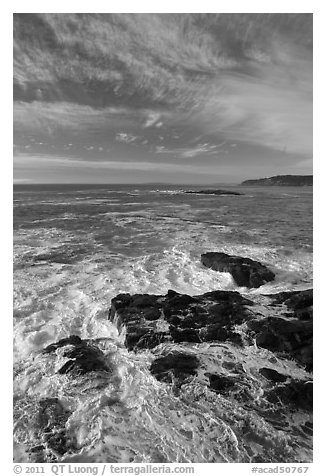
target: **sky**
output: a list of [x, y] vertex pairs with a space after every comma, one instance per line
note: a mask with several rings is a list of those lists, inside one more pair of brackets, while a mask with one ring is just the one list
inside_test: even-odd
[[127, 183], [160, 182], [202, 184], [225, 183], [238, 183], [246, 179], [282, 174], [312, 174], [312, 14], [234, 14], [201, 13], [191, 14], [104, 14], [29, 13], [14, 15], [13, 30], [14, 154], [14, 183]]

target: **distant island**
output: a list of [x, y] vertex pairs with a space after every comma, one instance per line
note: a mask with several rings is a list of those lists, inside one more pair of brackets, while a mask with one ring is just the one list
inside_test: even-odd
[[274, 176], [268, 178], [254, 179], [244, 181], [239, 185], [246, 186], [313, 186], [313, 175], [278, 175]]
[[223, 190], [209, 189], [205, 189], [203, 190], [184, 190], [183, 193], [190, 194], [195, 194], [214, 195], [243, 195], [242, 193], [233, 191]]

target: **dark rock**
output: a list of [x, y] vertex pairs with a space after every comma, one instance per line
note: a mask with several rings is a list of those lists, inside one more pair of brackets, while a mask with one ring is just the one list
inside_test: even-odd
[[105, 363], [101, 359], [99, 353], [90, 349], [80, 349], [75, 353], [75, 357], [72, 359], [67, 361], [58, 371], [59, 374], [64, 374], [71, 373], [76, 376], [85, 374], [92, 371], [104, 371], [108, 372], [109, 370]]
[[255, 333], [259, 332], [262, 329], [263, 325], [266, 321], [266, 319], [261, 320], [257, 319], [251, 319], [253, 320], [249, 320], [247, 323], [248, 328]]
[[282, 304], [286, 305], [292, 312], [288, 314], [292, 317], [295, 317], [301, 320], [308, 320], [313, 318], [313, 289], [308, 289], [303, 291], [298, 291], [282, 292], [277, 294], [269, 295], [272, 299], [273, 304]]
[[55, 431], [57, 432], [47, 434], [45, 438], [47, 445], [47, 447], [59, 454], [62, 455], [68, 451], [69, 447], [67, 443], [67, 438], [65, 429], [61, 431]]
[[97, 347], [91, 345], [88, 341], [80, 339], [78, 336], [70, 336], [46, 347], [43, 351], [43, 353], [50, 353], [55, 352], [58, 348], [67, 347], [67, 349], [63, 351], [63, 356], [69, 359], [58, 371], [59, 374], [72, 374], [75, 376], [83, 375], [92, 371], [104, 371], [109, 372], [110, 370], [105, 362], [104, 355]]
[[198, 302], [194, 297], [184, 294], [176, 294], [171, 296], [171, 294], [170, 294], [166, 303], [169, 307], [178, 308], [183, 308], [191, 304]]
[[213, 390], [218, 393], [224, 394], [228, 392], [228, 390], [234, 387], [235, 386], [235, 382], [230, 377], [213, 374], [206, 374], [209, 378], [209, 387]]
[[39, 452], [45, 450], [45, 446], [43, 445], [39, 445], [29, 448], [29, 452], [34, 453]]
[[36, 413], [36, 417], [38, 425], [42, 430], [49, 429], [59, 426], [60, 428], [65, 423], [69, 416], [69, 412], [67, 412], [58, 398], [43, 398], [38, 403], [38, 407]]
[[156, 297], [151, 295], [145, 294], [137, 294], [131, 297], [131, 305], [135, 307], [142, 308], [148, 308], [152, 307], [156, 305]]
[[219, 303], [222, 301], [233, 305], [235, 304], [242, 305], [253, 305], [253, 301], [243, 297], [240, 293], [231, 291], [223, 291], [217, 290], [215, 291], [211, 291], [203, 294], [203, 297]]
[[178, 343], [185, 342], [189, 342], [200, 343], [201, 341], [198, 330], [197, 330], [190, 328], [185, 328], [181, 329], [175, 326], [170, 325], [170, 330], [171, 336], [174, 342]]
[[[31, 447], [29, 451], [33, 453], [40, 453], [46, 449], [57, 454], [62, 455], [66, 453], [74, 444], [70, 437], [68, 437], [65, 426], [70, 414], [70, 412], [66, 410], [58, 398], [47, 398], [40, 400], [36, 406], [34, 420], [31, 422], [31, 426], [34, 430], [34, 435], [36, 439], [41, 440], [42, 444]], [[40, 456], [44, 461], [48, 458]]]
[[157, 337], [155, 333], [151, 332], [148, 328], [142, 328], [139, 323], [139, 328], [131, 326], [127, 326], [128, 332], [126, 338], [125, 344], [128, 349], [132, 349], [137, 346], [137, 348], [147, 348], [147, 342], [149, 346], [148, 348], [151, 348], [159, 343], [164, 342], [165, 340], [165, 333], [161, 334], [161, 340]]
[[301, 426], [302, 429], [307, 435], [312, 436], [313, 436], [313, 426], [312, 422], [307, 421], [302, 425]]
[[311, 412], [313, 408], [313, 385], [312, 381], [307, 381], [293, 380], [286, 384], [277, 386], [270, 390], [265, 393], [267, 400], [275, 404], [279, 404], [280, 402], [284, 405], [288, 405], [305, 410]]
[[196, 296], [182, 295], [170, 289], [166, 296], [148, 295], [120, 295], [112, 299], [109, 316], [116, 324], [119, 330], [124, 326], [126, 330], [126, 346], [130, 349], [150, 348], [162, 342], [201, 342], [218, 340], [223, 341], [230, 340], [235, 343], [241, 345], [242, 341], [240, 334], [235, 331], [234, 326], [249, 319], [250, 315], [246, 307], [252, 305], [252, 301], [244, 298], [237, 292], [223, 291], [215, 291]]
[[54, 352], [59, 348], [70, 345], [77, 346], [81, 344], [82, 342], [81, 338], [78, 336], [73, 335], [66, 338], [62, 339], [56, 343], [51, 344], [44, 349], [43, 348], [43, 353], [50, 353]]
[[233, 331], [229, 326], [221, 327], [221, 324], [213, 324], [203, 328], [200, 330], [199, 335], [201, 341], [208, 341], [206, 342], [217, 341], [224, 342], [228, 340], [233, 342], [235, 344], [242, 346], [243, 344], [243, 339], [241, 335], [237, 332]]
[[284, 382], [287, 380], [287, 376], [282, 374], [271, 368], [267, 368], [263, 367], [264, 368], [259, 369], [259, 373], [265, 377], [267, 379], [275, 383], [278, 382]]
[[150, 308], [145, 308], [143, 311], [145, 320], [150, 320], [150, 321], [159, 319], [161, 316], [161, 312], [159, 308], [152, 307]]
[[294, 316], [301, 320], [306, 320], [313, 319], [313, 307], [311, 306], [309, 307], [308, 307], [303, 310], [299, 310], [294, 312]]
[[195, 194], [214, 195], [236, 195], [234, 196], [245, 195], [242, 193], [233, 191], [223, 190], [207, 189], [203, 189], [205, 190], [194, 190], [184, 191], [184, 193], [189, 194]]
[[308, 371], [312, 371], [313, 357], [313, 328], [312, 321], [289, 320], [273, 317], [260, 320], [252, 320], [247, 322], [247, 327], [256, 333], [256, 344], [261, 347], [274, 351], [287, 353], [296, 359], [305, 366]]
[[187, 378], [196, 374], [196, 371], [200, 363], [196, 356], [192, 354], [177, 352], [172, 352], [163, 357], [157, 358], [152, 364], [150, 368], [151, 373], [160, 381], [179, 384], [183, 383]]
[[245, 286], [249, 288], [257, 288], [267, 282], [274, 280], [275, 274], [259, 262], [252, 259], [229, 255], [219, 252], [209, 252], [201, 255], [201, 261], [203, 265], [216, 271], [223, 272], [227, 272], [231, 274], [235, 282], [239, 286]]
[[117, 295], [114, 299], [114, 304], [116, 309], [123, 308], [129, 305], [132, 299], [130, 294], [128, 293], [124, 294], [121, 294]]
[[46, 253], [39, 254], [33, 257], [34, 264], [39, 264], [43, 262], [62, 264], [74, 264], [80, 261], [89, 253], [89, 249], [86, 247], [81, 245], [65, 244], [65, 245], [52, 249], [50, 252]]
[[132, 339], [130, 335], [130, 341], [137, 339], [137, 335], [140, 337], [148, 332], [149, 328], [139, 326], [139, 321], [143, 321], [145, 322], [158, 320], [161, 316], [161, 307], [158, 300], [160, 296], [144, 294], [144, 295], [137, 294], [133, 296], [129, 294], [120, 294], [111, 300], [111, 306], [109, 314], [109, 317], [114, 320], [118, 328], [128, 323], [128, 328], [129, 330], [133, 329], [135, 335]]
[[[164, 332], [160, 332], [152, 333], [154, 332], [149, 332], [145, 334], [137, 341], [137, 348], [142, 349], [151, 349], [164, 342], [168, 342], [171, 338], [169, 333]], [[127, 346], [130, 345], [130, 339], [129, 341], [127, 337]]]

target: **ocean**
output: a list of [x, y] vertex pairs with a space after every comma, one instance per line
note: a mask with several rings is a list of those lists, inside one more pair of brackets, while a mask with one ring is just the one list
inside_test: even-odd
[[[299, 380], [310, 380], [312, 375], [295, 361], [254, 345], [240, 347], [231, 342], [163, 343], [153, 348], [136, 351], [128, 350], [124, 343], [125, 335], [108, 317], [111, 299], [120, 293], [165, 295], [171, 289], [181, 294], [198, 295], [214, 290], [237, 291], [254, 302], [264, 316], [266, 295], [312, 288], [312, 197], [312, 187], [263, 187], [219, 186], [215, 188], [238, 192], [244, 195], [214, 195], [184, 194], [184, 190], [198, 190], [204, 187], [164, 185], [14, 185], [14, 457], [17, 462], [53, 461], [133, 463], [301, 462], [312, 462], [312, 432], [304, 430], [311, 421], [311, 415], [304, 408], [290, 409], [279, 420], [270, 414], [271, 407], [260, 405], [266, 383], [258, 370], [269, 362], [275, 370]], [[170, 384], [157, 380], [150, 370], [151, 363], [172, 348], [192, 353], [199, 358], [206, 372], [236, 375], [235, 365], [241, 365], [246, 377], [246, 394], [220, 394], [208, 389], [204, 374], [199, 371], [177, 388]], [[91, 373], [73, 378], [58, 373], [58, 360], [42, 351], [46, 346], [74, 334], [97, 346], [110, 364], [111, 372]], [[216, 272], [201, 265], [200, 255], [209, 251], [219, 251], [260, 261], [275, 273], [275, 280], [256, 288], [238, 287], [229, 273]], [[39, 402], [57, 398], [67, 415], [61, 422], [67, 451], [44, 451], [45, 443], [41, 436], [42, 418], [36, 415]]]

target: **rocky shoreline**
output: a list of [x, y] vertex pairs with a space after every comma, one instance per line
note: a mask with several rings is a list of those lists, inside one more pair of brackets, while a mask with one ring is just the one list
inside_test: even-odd
[[[177, 396], [185, 384], [189, 385], [200, 377], [201, 386], [216, 397], [217, 406], [220, 397], [235, 401], [243, 411], [252, 412], [276, 430], [288, 431], [288, 415], [299, 410], [306, 416], [294, 430], [310, 439], [312, 435], [312, 423], [313, 391], [312, 380], [313, 358], [313, 289], [264, 295], [265, 302], [259, 304], [235, 291], [213, 291], [194, 296], [178, 293], [172, 289], [163, 295], [140, 294], [120, 294], [112, 299], [108, 318], [116, 325], [129, 352], [153, 352], [153, 357], [148, 370], [158, 382], [169, 387]], [[37, 405], [35, 417], [39, 424], [38, 437], [29, 450], [30, 458], [36, 461], [56, 461], [61, 456], [74, 450], [75, 442], [70, 439], [65, 428], [68, 414], [58, 397], [42, 399]], [[112, 371], [103, 353], [94, 342], [75, 336], [70, 336], [44, 348], [43, 353], [59, 360], [60, 365], [56, 365], [56, 374], [72, 379], [87, 376], [90, 372], [108, 376]], [[227, 261], [231, 267], [227, 269], [236, 279], [244, 274], [247, 284], [255, 288], [274, 277], [274, 273], [260, 263], [245, 258], [228, 256], [222, 253], [203, 254], [206, 265], [222, 261], [223, 267]], [[230, 345], [240, 356], [245, 348], [257, 349], [258, 372], [255, 377], [246, 371], [244, 358], [223, 360], [218, 363], [220, 372], [213, 372], [202, 357], [204, 353], [193, 351], [206, 344], [207, 349], [218, 348], [225, 355], [231, 356]], [[283, 362], [292, 362], [307, 376], [303, 378], [291, 375], [279, 364]], [[266, 450], [266, 456], [253, 456], [251, 461], [270, 462], [275, 458], [273, 450]], [[253, 429], [248, 428], [232, 428], [239, 441]], [[267, 353], [262, 359], [260, 351]], [[221, 270], [220, 264], [213, 268]], [[164, 352], [156, 353], [161, 347]], [[209, 257], [213, 262], [206, 262]]]

